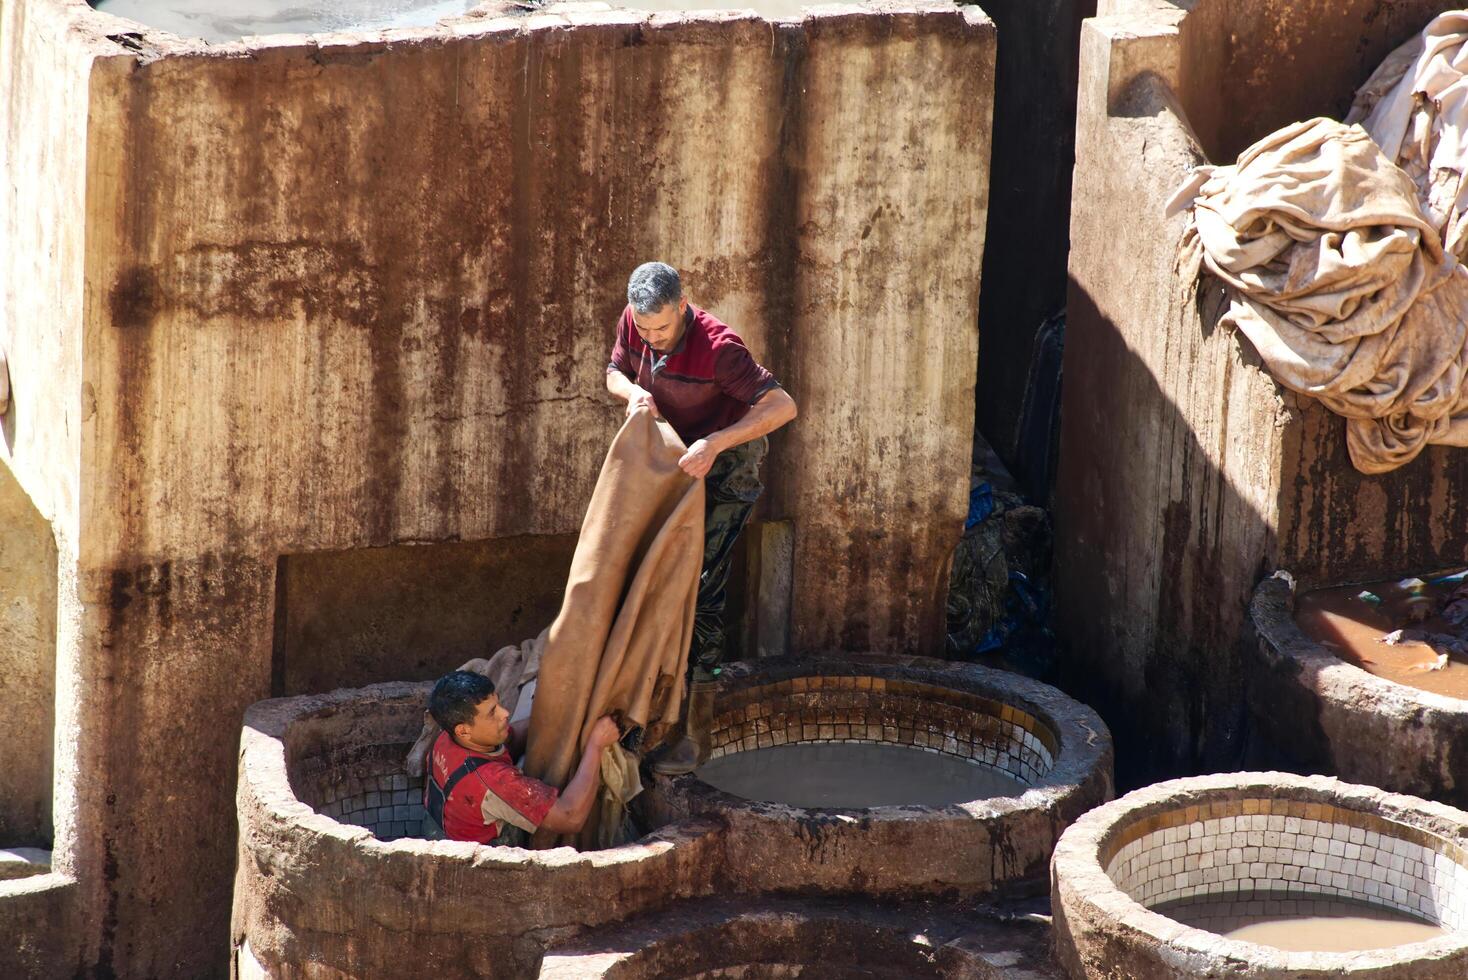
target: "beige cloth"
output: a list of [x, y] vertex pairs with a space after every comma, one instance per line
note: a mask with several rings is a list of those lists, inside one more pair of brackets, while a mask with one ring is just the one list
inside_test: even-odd
[[1413, 181], [1424, 213], [1438, 231], [1447, 251], [1462, 259], [1468, 243], [1468, 184], [1463, 177], [1468, 165], [1468, 11], [1445, 12], [1389, 56], [1358, 91], [1347, 123], [1361, 123], [1389, 158], [1395, 161]]
[[1243, 152], [1234, 166], [1203, 169], [1179, 194], [1191, 210], [1179, 263], [1190, 282], [1200, 265], [1228, 286], [1232, 305], [1224, 320], [1250, 338], [1274, 379], [1291, 389], [1314, 397], [1347, 419], [1347, 443], [1354, 466], [1366, 473], [1386, 472], [1411, 460], [1429, 443], [1468, 445], [1468, 407], [1464, 398], [1465, 323], [1468, 319], [1468, 272], [1442, 249], [1437, 231], [1418, 209], [1413, 181], [1390, 161], [1360, 127], [1319, 118], [1282, 128]]
[[[513, 718], [520, 696], [528, 684], [537, 676], [548, 630], [544, 630], [536, 637], [516, 645], [503, 647], [489, 658], [474, 658], [456, 669], [486, 676], [493, 684], [500, 703]], [[419, 736], [408, 753], [406, 771], [411, 778], [422, 778], [427, 771], [427, 756], [441, 731], [438, 723], [425, 713], [425, 720]]]
[[628, 808], [632, 800], [643, 790], [639, 769], [640, 760], [638, 755], [618, 744], [604, 750], [600, 762], [600, 772], [602, 784], [600, 805], [596, 808], [593, 847], [600, 849], [617, 846], [635, 838], [637, 830], [629, 823]]
[[[703, 550], [704, 484], [684, 474], [677, 464], [686, 449], [669, 425], [640, 410], [628, 418], [609, 449], [582, 526], [561, 611], [550, 628], [541, 663], [529, 729], [525, 773], [560, 787], [572, 777], [592, 726], [603, 714], [616, 716], [625, 732], [631, 725], [645, 728], [644, 746], [651, 747], [663, 739], [679, 714]], [[605, 786], [577, 844], [583, 847], [608, 846], [621, 840], [597, 841], [600, 828], [621, 825], [630, 786]], [[539, 848], [569, 842], [542, 830], [531, 844]]]

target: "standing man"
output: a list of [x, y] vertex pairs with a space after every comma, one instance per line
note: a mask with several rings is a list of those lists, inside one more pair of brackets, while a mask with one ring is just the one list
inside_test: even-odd
[[705, 542], [693, 631], [684, 737], [653, 764], [656, 771], [668, 774], [690, 773], [708, 754], [715, 670], [724, 653], [723, 615], [733, 546], [763, 488], [757, 472], [769, 446], [766, 435], [797, 417], [797, 405], [772, 375], [753, 358], [739, 336], [718, 318], [686, 302], [677, 270], [659, 261], [639, 265], [628, 279], [627, 306], [619, 321], [607, 375], [607, 390], [627, 402], [627, 414], [644, 407], [670, 423], [688, 449], [679, 464], [690, 477], [706, 479]]

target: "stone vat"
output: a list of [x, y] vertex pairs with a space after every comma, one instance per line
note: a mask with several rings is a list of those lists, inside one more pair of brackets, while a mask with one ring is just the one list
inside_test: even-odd
[[1301, 772], [1326, 772], [1347, 780], [1468, 807], [1468, 700], [1425, 691], [1378, 676], [1344, 660], [1303, 633], [1294, 619], [1295, 592], [1285, 581], [1272, 577], [1258, 585], [1249, 608], [1254, 637], [1246, 662], [1252, 665], [1249, 689], [1251, 724], [1260, 744], [1251, 747], [1251, 754]]
[[721, 674], [712, 738], [714, 756], [805, 742], [854, 742], [918, 747], [1008, 774], [1023, 787], [1018, 795], [993, 797], [947, 806], [892, 805], [860, 809], [812, 808], [742, 799], [702, 782], [696, 773], [671, 779], [659, 776], [650, 792], [649, 807], [661, 822], [696, 816], [715, 817], [728, 827], [729, 878], [741, 891], [851, 891], [874, 896], [929, 894], [977, 895], [1000, 890], [1020, 891], [1040, 881], [1060, 831], [1083, 812], [1112, 797], [1112, 754], [1109, 732], [1094, 712], [1051, 687], [1005, 671], [927, 659], [846, 656], [762, 661], [732, 665]]
[[[929, 3], [826, 7], [777, 24], [747, 12], [654, 15], [586, 6], [560, 15], [482, 8], [437, 27], [201, 44], [90, 10], [81, 0], [13, 0], [0, 9], [0, 168], [12, 186], [0, 199], [0, 331], [13, 391], [0, 428], [0, 458], [51, 532], [56, 551], [54, 700], [34, 691], [27, 704], [56, 704], [54, 869], [66, 915], [0, 912], [21, 942], [0, 946], [0, 974], [29, 972], [13, 950], [35, 950], [49, 972], [192, 978], [224, 970], [234, 849], [234, 740], [192, 738], [180, 718], [210, 717], [233, 729], [251, 702], [393, 678], [426, 679], [544, 624], [619, 410], [601, 392], [610, 332], [630, 268], [655, 255], [681, 267], [692, 297], [734, 325], [801, 404], [800, 424], [775, 437], [746, 593], [760, 596], [757, 638], [767, 653], [839, 648], [911, 652], [941, 643], [948, 557], [962, 530], [971, 439], [995, 36], [979, 10]], [[423, 593], [413, 569], [453, 581], [461, 569], [490, 584], [471, 605], [455, 589]]]
[[[1063, 834], [1052, 861], [1052, 903], [1057, 957], [1073, 979], [1126, 976], [1130, 980], [1221, 976], [1289, 980], [1345, 976], [1397, 980], [1448, 980], [1468, 973], [1468, 813], [1442, 805], [1331, 779], [1271, 773], [1240, 773], [1173, 780], [1138, 790], [1085, 815]], [[1255, 901], [1267, 912], [1270, 899], [1287, 895], [1330, 896], [1403, 912], [1450, 930], [1438, 938], [1389, 948], [1348, 952], [1289, 952], [1187, 926], [1152, 909], [1176, 900]]]
[[[913, 741], [982, 759], [985, 752], [1031, 784], [1022, 795], [941, 808], [801, 809], [734, 799], [690, 777], [656, 781], [639, 807], [650, 834], [633, 844], [600, 852], [534, 851], [419, 839], [413, 829], [421, 817], [421, 795], [403, 775], [404, 754], [418, 731], [429, 684], [393, 684], [261, 702], [249, 708], [242, 737], [239, 795], [240, 845], [232, 932], [239, 961], [279, 978], [312, 975], [302, 964], [328, 975], [393, 976], [427, 968], [439, 976], [531, 976], [545, 946], [689, 899], [739, 895], [752, 899], [781, 894], [903, 898], [973, 896], [1040, 886], [1056, 836], [1071, 819], [1111, 796], [1109, 735], [1095, 714], [1042, 684], [979, 667], [922, 660], [833, 657], [728, 667], [717, 704], [724, 748], [732, 744], [733, 716], [785, 696], [784, 719], [806, 712], [852, 737], [883, 738], [875, 729], [889, 723]], [[759, 745], [763, 725], [751, 722], [750, 745]], [[921, 716], [921, 732], [901, 725]]]
[[1057, 628], [1064, 644], [1061, 684], [1107, 717], [1117, 742], [1121, 785], [1135, 785], [1163, 776], [1237, 767], [1245, 728], [1244, 661], [1248, 602], [1259, 580], [1279, 567], [1293, 572], [1303, 589], [1401, 568], [1432, 568], [1460, 561], [1468, 550], [1468, 452], [1437, 446], [1392, 475], [1363, 476], [1347, 460], [1342, 420], [1277, 388], [1246, 344], [1216, 324], [1223, 296], [1207, 281], [1195, 293], [1174, 272], [1184, 217], [1164, 218], [1164, 204], [1195, 163], [1231, 163], [1243, 148], [1287, 122], [1346, 111], [1356, 88], [1390, 50], [1452, 4], [1430, 0], [1264, 0], [1260, 2], [1105, 0], [1083, 29], [1074, 183], [1073, 201], [1060, 467], [1055, 498]]

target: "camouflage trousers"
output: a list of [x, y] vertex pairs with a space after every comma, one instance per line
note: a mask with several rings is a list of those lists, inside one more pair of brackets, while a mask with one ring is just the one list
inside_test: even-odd
[[724, 657], [726, 641], [724, 615], [727, 597], [727, 586], [735, 542], [748, 522], [763, 487], [759, 478], [759, 467], [768, 450], [768, 440], [763, 436], [719, 454], [705, 480], [705, 549], [697, 597], [689, 666], [692, 679], [706, 679]]

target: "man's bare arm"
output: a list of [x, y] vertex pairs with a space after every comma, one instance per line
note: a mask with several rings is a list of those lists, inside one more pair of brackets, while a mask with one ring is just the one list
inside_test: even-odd
[[661, 417], [651, 394], [635, 383], [619, 370], [609, 365], [607, 372], [607, 389], [613, 395], [627, 402], [627, 414], [629, 415], [639, 407], [647, 407], [653, 414], [655, 418]]
[[603, 750], [619, 738], [617, 724], [609, 717], [602, 717], [594, 727], [575, 774], [541, 824], [541, 828], [556, 833], [575, 833], [580, 831], [589, 815], [600, 781], [600, 761]]
[[794, 419], [798, 413], [796, 403], [783, 388], [776, 387], [769, 390], [755, 403], [741, 420], [694, 443], [679, 461], [680, 467], [691, 476], [698, 478], [706, 476], [718, 454], [776, 430]]

